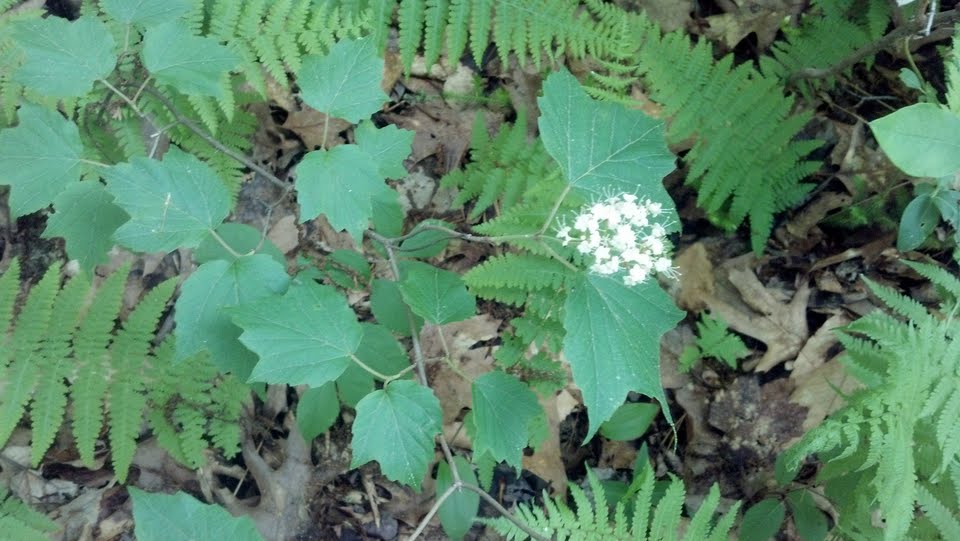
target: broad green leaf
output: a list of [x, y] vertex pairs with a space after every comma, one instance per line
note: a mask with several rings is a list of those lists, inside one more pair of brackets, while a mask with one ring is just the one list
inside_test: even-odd
[[68, 97], [83, 96], [91, 91], [94, 81], [105, 78], [112, 72], [116, 64], [115, 43], [109, 30], [104, 23], [94, 17], [84, 16], [72, 22], [62, 18], [54, 16], [21, 22], [14, 26], [12, 34], [15, 41], [23, 50], [25, 60], [13, 77], [16, 81], [44, 95], [52, 97]]
[[476, 300], [467, 290], [462, 278], [455, 273], [441, 269], [425, 263], [414, 261], [403, 261], [400, 265], [401, 278], [399, 288], [403, 299], [413, 312], [431, 323], [439, 325], [467, 319], [476, 314]]
[[170, 22], [149, 28], [145, 33], [142, 54], [144, 65], [159, 82], [175, 87], [183, 93], [219, 97], [224, 97], [223, 76], [240, 63], [240, 58], [226, 47], [220, 44], [214, 38], [194, 36], [186, 25], [178, 22]]
[[[369, 367], [386, 376], [394, 376], [409, 366], [410, 360], [405, 350], [387, 329], [381, 325], [369, 323], [362, 323], [363, 335], [355, 356]], [[374, 390], [374, 377], [357, 363], [352, 363], [336, 381], [338, 391], [341, 400], [350, 407], [355, 407], [360, 400]]]
[[[662, 405], [667, 403], [660, 381], [660, 337], [680, 321], [684, 315], [655, 281], [648, 281], [632, 287], [625, 286], [620, 278], [589, 274], [572, 288], [565, 302], [564, 317], [564, 351], [572, 370], [575, 383], [580, 387], [589, 416], [589, 429], [586, 440], [590, 439], [604, 422], [609, 419], [624, 401], [628, 392], [635, 391], [655, 399]], [[669, 409], [663, 409], [668, 419], [672, 424]]]
[[125, 24], [141, 24], [148, 26], [174, 21], [191, 10], [192, 4], [190, 0], [165, 0], [161, 2], [154, 0], [101, 0], [100, 7], [115, 20]]
[[659, 405], [648, 403], [623, 403], [616, 411], [600, 428], [600, 434], [609, 439], [619, 441], [626, 441], [638, 439], [646, 432], [660, 410]]
[[135, 534], [138, 541], [199, 540], [226, 539], [233, 541], [264, 541], [250, 517], [234, 517], [222, 506], [205, 504], [182, 492], [171, 495], [144, 492], [134, 487], [127, 487], [133, 502], [133, 515], [135, 527]]
[[249, 375], [250, 365], [237, 363], [249, 358], [244, 347], [238, 340], [242, 330], [234, 324], [225, 308], [253, 303], [264, 298], [282, 294], [290, 282], [284, 266], [264, 253], [241, 257], [232, 261], [216, 260], [203, 263], [181, 286], [181, 293], [175, 304], [176, 359], [180, 361], [204, 351], [210, 351], [212, 362], [222, 371], [235, 373], [242, 376]]
[[355, 136], [357, 145], [372, 158], [377, 167], [378, 174], [382, 177], [397, 179], [405, 177], [408, 173], [403, 164], [404, 160], [410, 155], [415, 132], [398, 128], [394, 125], [389, 125], [383, 128], [377, 129], [371, 121], [364, 121], [355, 129]]
[[558, 163], [570, 185], [597, 196], [606, 196], [612, 193], [638, 193], [662, 204], [665, 209], [673, 209], [673, 202], [662, 183], [663, 177], [675, 168], [675, 159], [666, 146], [662, 122], [651, 118], [640, 111], [628, 109], [619, 104], [596, 101], [590, 98], [573, 76], [567, 70], [550, 74], [543, 86], [544, 95], [537, 100], [541, 110], [539, 124], [541, 137], [548, 152]]
[[[471, 490], [459, 489], [448, 498], [440, 508], [438, 514], [444, 531], [450, 539], [458, 540], [463, 538], [470, 529], [479, 511], [480, 496]], [[437, 475], [436, 492], [438, 496], [446, 492], [454, 483], [454, 478], [449, 464], [445, 461], [439, 461]], [[464, 483], [477, 486], [477, 479], [472, 467], [463, 457], [457, 456], [453, 460], [459, 477]]]
[[[408, 238], [401, 242], [399, 250], [401, 256], [415, 258], [427, 258], [435, 256], [441, 253], [447, 246], [451, 238], [450, 234], [443, 231], [425, 229], [412, 237]], [[416, 226], [432, 225], [445, 227], [450, 229], [454, 229], [453, 225], [445, 221], [434, 219], [428, 219], [421, 222]]]
[[129, 219], [129, 215], [114, 203], [114, 197], [108, 193], [100, 182], [94, 181], [70, 183], [54, 200], [54, 213], [49, 216], [46, 228], [43, 234], [43, 238], [60, 237], [65, 238], [67, 256], [78, 261], [81, 268], [88, 276], [93, 276], [94, 266], [108, 262], [107, 254], [114, 244], [113, 236], [117, 229]]
[[480, 453], [488, 451], [499, 461], [505, 461], [518, 470], [522, 467], [522, 453], [528, 442], [530, 422], [542, 412], [536, 396], [528, 387], [513, 376], [497, 371], [485, 374], [473, 382], [472, 387], [474, 422], [477, 430], [474, 445], [475, 452]]
[[47, 207], [70, 183], [79, 181], [82, 171], [82, 160], [83, 148], [77, 126], [63, 117], [59, 112], [49, 110], [33, 104], [23, 103], [18, 112], [19, 122], [18, 126], [0, 131], [0, 184], [11, 186], [9, 205], [14, 219]]
[[901, 251], [907, 251], [912, 250], [920, 246], [933, 230], [940, 220], [940, 214], [932, 198], [930, 193], [922, 193], [915, 198], [907, 205], [902, 214], [898, 232], [897, 249]]
[[332, 287], [319, 285], [311, 281], [291, 286], [281, 298], [272, 297], [253, 303], [239, 306], [231, 310], [234, 322], [242, 328], [241, 342], [261, 357], [249, 380], [268, 383], [305, 384], [316, 388], [339, 377], [348, 366], [361, 341], [363, 330], [343, 296]]
[[771, 538], [778, 532], [785, 516], [785, 509], [782, 502], [771, 498], [767, 498], [750, 507], [744, 514], [741, 523], [739, 540], [744, 541], [765, 541]]
[[[271, 240], [262, 237], [261, 231], [247, 224], [227, 222], [216, 228], [217, 235], [235, 252], [242, 255], [253, 253], [260, 253], [268, 255], [280, 264], [286, 264], [285, 257]], [[216, 259], [223, 259], [231, 262], [238, 257], [229, 252], [214, 236], [210, 235], [204, 239], [194, 251], [193, 256], [194, 261], [201, 264]]]
[[373, 215], [372, 219], [373, 227], [377, 232], [388, 237], [393, 237], [400, 236], [402, 232], [405, 213], [399, 201], [399, 194], [394, 190], [390, 189], [385, 191], [378, 191], [372, 199]]
[[422, 328], [423, 318], [411, 312], [403, 299], [397, 282], [375, 278], [372, 283], [370, 300], [371, 310], [379, 323], [402, 336], [411, 336], [411, 317], [417, 332]]
[[351, 467], [356, 468], [372, 460], [377, 461], [383, 474], [389, 479], [412, 486], [418, 491], [427, 471], [427, 466], [434, 456], [435, 436], [440, 432], [441, 412], [439, 401], [430, 389], [408, 380], [396, 380], [365, 397], [356, 407], [352, 443], [353, 455]]
[[311, 387], [301, 394], [297, 405], [296, 418], [299, 428], [304, 438], [308, 443], [331, 427], [336, 420], [340, 412], [340, 403], [337, 396], [336, 388], [333, 382], [329, 382], [319, 387]]
[[815, 504], [811, 495], [807, 490], [794, 490], [787, 495], [787, 501], [798, 534], [803, 541], [821, 541], [826, 538], [829, 528], [826, 516]]
[[147, 252], [168, 252], [181, 247], [194, 248], [225, 219], [230, 209], [229, 192], [211, 168], [194, 156], [172, 147], [165, 155], [162, 161], [134, 157], [130, 163], [119, 164], [106, 171], [107, 189], [116, 199], [116, 203], [131, 216], [131, 220], [119, 228], [115, 236], [118, 243], [134, 251]]
[[396, 193], [387, 186], [368, 155], [355, 145], [340, 145], [328, 151], [319, 150], [308, 153], [297, 167], [296, 187], [301, 208], [301, 222], [308, 222], [323, 213], [334, 228], [346, 230], [359, 244], [373, 214], [372, 199], [376, 196], [392, 193], [395, 198]]
[[891, 114], [871, 122], [870, 125], [881, 148], [895, 165], [909, 175], [920, 177], [939, 177], [951, 174], [960, 169], [960, 116], [940, 106], [930, 103], [918, 103], [898, 110]]
[[368, 39], [358, 40], [345, 39], [338, 42], [332, 47], [327, 55], [322, 57], [313, 55], [305, 57], [297, 78], [303, 101], [318, 111], [343, 119], [355, 124], [377, 112], [388, 98], [380, 86], [384, 68], [384, 61], [378, 57], [372, 41]]

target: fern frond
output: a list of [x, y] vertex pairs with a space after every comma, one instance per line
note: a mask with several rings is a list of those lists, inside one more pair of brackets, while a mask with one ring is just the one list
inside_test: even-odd
[[[628, 496], [616, 504], [612, 524], [604, 489], [596, 475], [588, 469], [587, 480], [592, 502], [581, 487], [572, 484], [569, 490], [575, 506], [575, 512], [560, 499], [544, 497], [544, 510], [533, 506], [518, 506], [517, 516], [533, 529], [552, 539], [584, 541], [644, 540], [661, 541], [677, 539], [680, 528], [685, 490], [682, 482], [674, 478], [669, 481], [665, 492], [658, 502], [653, 502], [654, 477], [650, 464], [635, 473], [636, 477], [628, 490]], [[708, 497], [693, 518], [685, 539], [692, 541], [707, 539], [725, 539], [739, 508], [739, 501], [715, 526], [711, 526], [719, 499], [719, 488], [714, 484]], [[528, 535], [504, 518], [487, 521], [497, 531], [509, 539], [529, 539]], [[626, 505], [633, 505], [632, 520], [627, 517]]]
[[112, 451], [112, 462], [117, 479], [124, 483], [133, 457], [145, 406], [143, 370], [157, 324], [162, 313], [176, 286], [176, 279], [170, 279], [151, 290], [130, 314], [121, 331], [117, 333], [110, 354], [114, 372], [109, 388], [108, 410], [110, 421], [109, 437]]
[[9, 539], [15, 539], [19, 541], [48, 541], [52, 532], [58, 531], [60, 527], [44, 515], [32, 509], [21, 501], [15, 498], [4, 488], [0, 486], [0, 531]]
[[[890, 14], [888, 5], [881, 2], [866, 2], [867, 6], [857, 2], [839, 2], [835, 0], [823, 0], [816, 3], [816, 9], [809, 10], [798, 27], [785, 29], [786, 39], [775, 43], [772, 48], [770, 56], [762, 57], [760, 63], [761, 71], [766, 75], [774, 76], [786, 81], [792, 74], [807, 68], [829, 68], [846, 58], [858, 49], [879, 38], [889, 22]], [[808, 80], [800, 82], [801, 91], [808, 94], [818, 87], [831, 86], [835, 83], [835, 77], [812, 81]], [[872, 56], [865, 61], [871, 62]]]
[[[848, 325], [840, 336], [855, 369], [851, 373], [866, 381], [868, 387], [850, 397], [846, 406], [802, 438], [801, 442], [783, 455], [791, 472], [807, 454], [819, 453], [826, 462], [820, 476], [829, 489], [831, 482], [848, 483], [850, 479], [859, 479], [861, 497], [838, 500], [841, 522], [837, 528], [851, 535], [870, 535], [874, 527], [855, 519], [877, 513], [886, 521], [882, 533], [885, 539], [904, 539], [912, 529], [928, 527], [930, 523], [949, 529], [932, 494], [923, 492], [923, 486], [933, 486], [942, 475], [949, 474], [960, 453], [960, 429], [955, 421], [960, 414], [960, 346], [956, 339], [956, 321], [935, 316], [918, 303], [890, 289], [868, 282], [871, 289], [899, 318], [877, 311], [871, 313]], [[958, 279], [933, 265], [921, 265], [917, 270], [937, 283], [951, 296], [960, 286]], [[937, 515], [918, 519], [917, 505]], [[943, 308], [948, 313], [954, 312], [956, 300], [948, 298]]]
[[107, 349], [114, 326], [115, 318], [121, 307], [123, 293], [130, 266], [123, 266], [108, 277], [100, 286], [74, 339], [74, 360], [76, 368], [70, 391], [73, 414], [72, 430], [82, 462], [92, 468], [94, 461], [94, 447], [102, 429], [104, 416], [103, 400], [108, 384], [108, 362]]
[[53, 307], [60, 284], [60, 264], [54, 264], [44, 275], [38, 284], [33, 288], [20, 313], [10, 342], [12, 357], [4, 370], [0, 374], [0, 436], [0, 448], [6, 443], [23, 414], [27, 403], [30, 399], [41, 376], [35, 364], [42, 353], [43, 339], [50, 330]]
[[8, 268], [0, 278], [0, 331], [0, 369], [6, 368], [12, 358], [12, 345], [8, 331], [13, 319], [15, 302], [20, 291], [20, 266], [19, 259], [13, 259]]
[[58, 295], [53, 306], [53, 312], [57, 317], [57, 325], [52, 325], [44, 341], [42, 349], [32, 369], [44, 375], [44, 383], [38, 386], [33, 395], [30, 407], [31, 427], [33, 434], [31, 463], [34, 467], [38, 466], [47, 450], [54, 440], [61, 424], [67, 401], [66, 379], [71, 373], [70, 351], [73, 334], [81, 320], [84, 303], [90, 292], [91, 288], [84, 278], [69, 280]]

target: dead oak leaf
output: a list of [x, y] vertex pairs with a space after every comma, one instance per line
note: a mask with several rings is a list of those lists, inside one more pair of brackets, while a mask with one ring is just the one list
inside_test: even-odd
[[765, 372], [783, 362], [796, 356], [808, 339], [809, 335], [806, 312], [811, 290], [805, 281], [786, 303], [780, 299], [790, 297], [787, 291], [765, 287], [748, 266], [752, 259], [738, 258], [730, 260], [715, 271], [705, 248], [697, 243], [683, 252], [676, 260], [681, 275], [678, 303], [683, 309], [706, 309], [722, 318], [730, 328], [764, 343], [768, 347], [760, 359], [744, 364], [745, 368]]

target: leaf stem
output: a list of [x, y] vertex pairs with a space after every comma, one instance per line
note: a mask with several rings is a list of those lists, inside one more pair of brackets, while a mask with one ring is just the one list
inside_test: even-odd
[[414, 365], [410, 365], [399, 372], [391, 376], [386, 375], [369, 366], [361, 360], [354, 354], [350, 354], [350, 358], [359, 366], [376, 378], [384, 382], [385, 384], [402, 377], [407, 373], [414, 369]]
[[140, 117], [146, 120], [149, 120], [143, 111], [137, 106], [135, 101], [118, 89], [105, 79], [99, 79], [98, 81], [108, 88], [129, 106]]
[[144, 93], [149, 94], [159, 101], [174, 117], [178, 122], [216, 149], [250, 169], [260, 174], [272, 183], [288, 191], [292, 189], [292, 185], [281, 180], [266, 169], [257, 164], [246, 156], [222, 144], [215, 138], [208, 134], [191, 120], [181, 114], [167, 98], [157, 91], [149, 87], [144, 87]]
[[538, 232], [538, 235], [543, 235], [549, 228], [559, 209], [566, 197], [572, 189], [573, 186], [568, 184], [557, 199], [550, 211], [542, 227]]
[[506, 509], [499, 502], [480, 487], [472, 484], [455, 481], [436, 501], [428, 512], [420, 522], [417, 528], [410, 537], [410, 541], [415, 541], [423, 532], [430, 521], [436, 514], [445, 501], [451, 497], [454, 492], [465, 489], [476, 493], [489, 504], [496, 509], [499, 513], [532, 538], [538, 541], [550, 541], [550, 539], [544, 536], [524, 522], [517, 518]]
[[208, 231], [214, 239], [218, 241], [225, 250], [234, 257], [237, 258], [243, 257], [246, 254], [241, 254], [236, 251], [213, 229], [209, 229]]

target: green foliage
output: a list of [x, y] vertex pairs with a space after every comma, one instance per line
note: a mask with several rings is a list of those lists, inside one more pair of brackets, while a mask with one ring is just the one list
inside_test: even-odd
[[239, 430], [236, 424], [245, 389], [232, 378], [217, 379], [216, 372], [206, 361], [194, 358], [180, 365], [171, 365], [172, 345], [166, 343], [151, 352], [157, 322], [176, 285], [170, 280], [152, 289], [128, 317], [121, 330], [113, 332], [126, 279], [126, 269], [113, 274], [96, 289], [86, 280], [76, 277], [60, 288], [60, 266], [51, 267], [29, 293], [17, 317], [13, 318], [13, 303], [20, 286], [18, 265], [15, 261], [0, 280], [4, 329], [11, 328], [6, 334], [0, 362], [0, 444], [6, 442], [28, 406], [33, 438], [31, 462], [35, 466], [41, 462], [65, 418], [69, 396], [73, 432], [82, 461], [93, 464], [95, 443], [102, 431], [105, 410], [114, 469], [119, 480], [124, 481], [133, 456], [144, 413], [161, 442], [177, 460], [196, 468], [205, 463], [204, 450], [213, 445], [232, 455], [238, 450]]
[[[944, 290], [946, 300], [938, 313], [931, 313], [923, 305], [888, 288], [869, 282], [872, 291], [888, 306], [894, 315], [876, 310], [847, 326], [839, 338], [847, 350], [845, 361], [848, 370], [867, 387], [849, 397], [847, 405], [809, 433], [781, 457], [781, 481], [793, 476], [807, 455], [816, 453], [826, 464], [819, 477], [841, 513], [837, 531], [845, 535], [882, 537], [886, 539], [931, 538], [922, 532], [938, 531], [948, 539], [955, 523], [947, 518], [951, 512], [955, 515], [960, 504], [957, 466], [960, 455], [960, 428], [955, 421], [960, 413], [960, 345], [956, 315], [960, 293], [960, 280], [945, 270], [928, 264], [908, 263], [910, 267]], [[886, 523], [882, 529], [868, 519], [876, 512]]]
[[688, 346], [682, 352], [679, 360], [680, 370], [684, 372], [689, 371], [693, 364], [700, 358], [714, 358], [721, 361], [731, 368], [736, 369], [738, 364], [738, 360], [746, 356], [749, 352], [742, 340], [736, 335], [729, 332], [726, 322], [719, 316], [715, 317], [704, 312], [697, 324], [697, 335], [696, 343]]
[[[457, 540], [462, 539], [470, 529], [479, 511], [480, 498], [478, 494], [469, 490], [461, 489], [454, 492], [444, 503], [440, 508], [438, 514], [445, 533], [452, 539]], [[438, 467], [436, 485], [438, 494], [442, 494], [453, 485], [454, 478], [450, 466], [445, 462], [439, 462]], [[477, 478], [470, 464], [461, 457], [455, 457], [454, 462], [459, 478], [466, 483], [477, 485]]]
[[[798, 26], [784, 26], [785, 39], [774, 43], [770, 55], [761, 57], [760, 68], [764, 75], [777, 77], [785, 81], [802, 69], [827, 69], [847, 58], [855, 51], [879, 38], [884, 34], [890, 18], [890, 4], [865, 0], [850, 1], [836, 0], [817, 0], [815, 6], [804, 13]], [[818, 80], [798, 82], [801, 90], [808, 94], [825, 85], [832, 86], [836, 81], [833, 77]]]
[[[571, 509], [564, 501], [544, 496], [544, 509], [522, 505], [518, 509], [518, 517], [533, 529], [545, 536], [560, 541], [570, 540], [597, 541], [606, 540], [653, 541], [679, 539], [685, 491], [682, 481], [672, 477], [659, 501], [654, 501], [655, 478], [651, 466], [645, 465], [644, 469], [637, 472], [626, 497], [616, 503], [612, 518], [605, 491], [594, 473], [588, 469], [589, 492], [593, 501], [583, 489], [575, 485], [570, 485], [570, 493], [576, 509]], [[690, 519], [682, 539], [690, 541], [718, 541], [727, 539], [740, 505], [739, 501], [715, 522], [714, 515], [720, 500], [719, 488], [714, 485], [696, 513]], [[488, 522], [510, 541], [530, 539], [528, 535], [507, 519], [500, 517]]]
[[268, 78], [273, 80], [285, 87], [289, 85], [288, 73], [299, 72], [307, 55], [320, 55], [331, 49], [338, 40], [351, 37], [355, 38], [367, 34], [370, 29], [372, 13], [366, 11], [354, 13], [350, 10], [333, 7], [334, 2], [314, 0], [286, 0], [273, 2], [264, 0], [216, 0], [203, 2], [210, 35], [221, 41], [225, 41], [227, 47], [241, 58], [241, 70], [246, 80], [265, 98]]
[[514, 377], [499, 371], [494, 371], [477, 378], [472, 384], [473, 410], [473, 422], [475, 426], [474, 452], [478, 454], [489, 453], [496, 461], [505, 461], [516, 469], [521, 469], [522, 452], [528, 441], [530, 424], [542, 411], [535, 394], [524, 384]]
[[779, 78], [761, 75], [749, 63], [734, 67], [732, 54], [716, 61], [709, 41], [701, 41], [694, 45], [684, 33], [675, 32], [661, 36], [658, 27], [648, 24], [634, 58], [639, 66], [637, 72], [647, 84], [650, 98], [663, 105], [663, 115], [672, 118], [667, 139], [676, 143], [694, 137], [693, 146], [683, 159], [690, 167], [686, 180], [698, 189], [698, 204], [718, 223], [732, 228], [749, 218], [752, 246], [755, 252], [760, 253], [771, 231], [774, 214], [797, 204], [813, 186], [800, 181], [819, 168], [819, 163], [804, 160], [805, 156], [821, 144], [817, 141], [798, 141], [797, 136], [809, 119], [809, 114], [793, 114], [793, 99], [785, 96]]
[[351, 466], [356, 467], [376, 459], [384, 476], [411, 486], [418, 490], [426, 474], [428, 465], [434, 454], [434, 439], [441, 429], [441, 412], [439, 402], [431, 390], [411, 381], [394, 381], [369, 394], [357, 404], [353, 432], [352, 447], [353, 455]]
[[10, 538], [25, 541], [49, 541], [51, 533], [55, 532], [59, 529], [58, 525], [50, 520], [44, 515], [34, 510], [8, 493], [5, 488], [0, 487], [0, 527], [6, 536]]
[[539, 138], [531, 141], [528, 135], [526, 114], [520, 110], [515, 124], [503, 124], [495, 137], [489, 137], [483, 115], [478, 114], [475, 121], [471, 141], [471, 161], [465, 168], [452, 171], [442, 179], [442, 186], [459, 188], [455, 203], [459, 205], [472, 201], [469, 218], [474, 221], [495, 204], [501, 212], [514, 206], [528, 190], [558, 173], [556, 162], [550, 157]]
[[413, 261], [404, 261], [400, 267], [401, 274], [399, 282], [400, 292], [404, 301], [414, 313], [430, 323], [438, 325], [467, 319], [476, 314], [476, 301], [466, 288], [463, 280], [459, 275], [427, 264]]
[[233, 321], [244, 330], [239, 339], [260, 358], [251, 375], [251, 380], [269, 383], [306, 384], [316, 388], [334, 380], [346, 370], [361, 341], [363, 330], [343, 296], [330, 286], [320, 286], [311, 281], [293, 284], [282, 297], [274, 295], [231, 309]]
[[956, 174], [960, 169], [960, 161], [956, 157], [960, 142], [960, 114], [956, 109], [957, 68], [951, 52], [946, 54], [947, 89], [946, 106], [935, 103], [917, 103], [900, 109], [869, 124], [881, 148], [895, 165], [904, 172], [915, 177], [928, 177], [936, 180], [921, 182], [915, 185], [915, 197], [903, 210], [899, 226], [897, 246], [900, 251], [913, 250], [921, 245], [930, 235], [941, 220], [951, 225], [955, 231], [954, 242], [960, 241], [960, 191], [956, 183]]
[[132, 487], [128, 489], [133, 503], [133, 514], [136, 538], [141, 541], [159, 541], [171, 539], [232, 539], [240, 541], [260, 541], [264, 540], [249, 517], [234, 517], [225, 509], [219, 506], [204, 504], [182, 492], [171, 495], [145, 492]]
[[[615, 22], [599, 16], [602, 12], [601, 2], [588, 2], [585, 10], [577, 0], [380, 0], [372, 2], [374, 13], [390, 13], [398, 4], [399, 46], [403, 65], [409, 71], [416, 52], [422, 48], [428, 67], [437, 61], [445, 41], [447, 58], [458, 60], [468, 47], [476, 63], [481, 64], [489, 43], [493, 42], [502, 61], [505, 65], [513, 54], [522, 65], [532, 59], [538, 69], [545, 60], [556, 62], [562, 54], [579, 60], [589, 55], [601, 58], [607, 50], [617, 46], [621, 37], [616, 31]], [[379, 17], [380, 24], [372, 30], [378, 37], [378, 43], [383, 44], [387, 34], [385, 25], [391, 22], [390, 18]]]
[[[590, 413], [588, 439], [610, 418], [623, 402], [629, 391], [636, 391], [656, 399], [664, 406], [666, 401], [660, 378], [659, 361], [659, 344], [662, 334], [674, 327], [683, 315], [656, 282], [650, 281], [631, 287], [625, 286], [621, 280], [604, 276], [588, 275], [574, 285], [566, 300], [564, 324], [565, 331], [564, 350], [572, 369], [575, 381], [583, 393], [583, 400]], [[672, 418], [667, 408], [662, 408], [671, 424]]]

